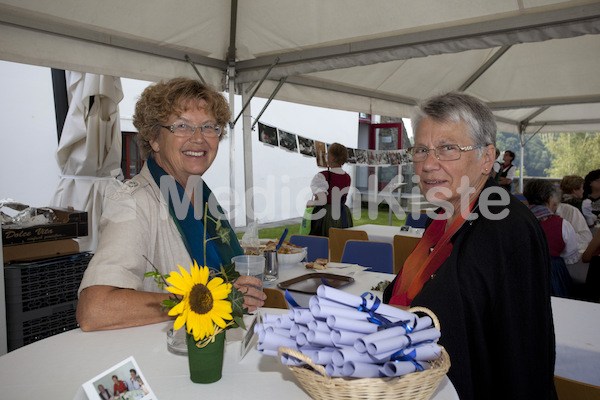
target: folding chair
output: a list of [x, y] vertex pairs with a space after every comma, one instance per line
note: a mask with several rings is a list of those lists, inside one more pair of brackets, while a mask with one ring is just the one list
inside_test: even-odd
[[408, 213], [405, 223], [406, 226], [410, 226], [414, 228], [425, 228], [428, 217], [426, 213], [419, 213], [417, 218], [414, 218], [412, 213]]
[[402, 268], [406, 260], [410, 254], [419, 242], [420, 238], [416, 237], [399, 235], [395, 235], [394, 238], [393, 248], [394, 250], [394, 274], [397, 274]]
[[263, 292], [268, 296], [264, 303], [263, 307], [287, 309], [288, 307], [287, 303], [284, 296], [283, 292], [277, 289], [263, 288]]
[[391, 243], [385, 242], [380, 242], [356, 240], [348, 240], [345, 245], [341, 261], [344, 263], [358, 264], [362, 266], [367, 267], [374, 272], [393, 273], [394, 265], [393, 247]]
[[292, 235], [289, 239], [289, 243], [299, 246], [307, 248], [306, 262], [314, 262], [318, 258], [329, 259], [329, 238], [322, 236], [298, 235]]
[[600, 399], [600, 387], [554, 375], [554, 380], [555, 386], [559, 400], [596, 400]]
[[346, 241], [351, 240], [368, 240], [368, 234], [364, 231], [347, 229], [333, 228], [333, 227], [329, 229], [329, 250], [330, 258], [329, 258], [331, 262], [340, 262], [343, 254], [344, 248]]

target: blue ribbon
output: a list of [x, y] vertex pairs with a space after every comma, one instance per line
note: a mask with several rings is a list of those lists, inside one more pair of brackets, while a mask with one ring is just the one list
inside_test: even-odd
[[299, 305], [293, 298], [287, 289], [286, 288], [284, 295], [284, 296], [286, 300], [292, 308], [301, 308]]
[[407, 353], [404, 352], [405, 349], [403, 349], [398, 351], [390, 356], [390, 361], [412, 361], [415, 359], [416, 355], [416, 350], [414, 349], [411, 351]]
[[[366, 312], [370, 316], [366, 319], [370, 322], [381, 326], [385, 326], [391, 324], [391, 321], [379, 314], [375, 312], [379, 307], [381, 303], [380, 299], [369, 292], [366, 292], [361, 295], [362, 300], [362, 304], [357, 307], [358, 311]], [[369, 300], [373, 300], [373, 306], [369, 309], [367, 306], [367, 296], [370, 296]]]

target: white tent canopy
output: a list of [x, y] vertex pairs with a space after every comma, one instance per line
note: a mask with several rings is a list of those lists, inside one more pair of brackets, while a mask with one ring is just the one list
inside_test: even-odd
[[270, 97], [282, 81], [276, 99], [324, 107], [389, 116], [409, 117], [413, 105], [420, 99], [449, 90], [462, 90], [486, 101], [494, 111], [502, 131], [522, 133], [580, 131], [600, 131], [600, 3], [596, 0], [420, 0], [306, 0], [293, 2], [270, 0], [237, 1], [179, 0], [175, 3], [158, 0], [131, 1], [111, 0], [98, 1], [86, 0], [43, 1], [35, 0], [0, 0], [0, 59], [69, 70], [148, 80], [167, 79], [176, 76], [196, 77], [195, 67], [208, 83], [228, 92], [234, 85], [239, 95], [243, 89], [262, 97]]

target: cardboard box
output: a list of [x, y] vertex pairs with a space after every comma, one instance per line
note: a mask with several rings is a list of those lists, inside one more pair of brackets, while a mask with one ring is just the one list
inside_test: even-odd
[[5, 264], [17, 261], [31, 261], [48, 258], [79, 253], [79, 243], [72, 239], [65, 239], [61, 240], [57, 240], [17, 245], [3, 246], [3, 259]]
[[74, 238], [88, 235], [88, 216], [86, 211], [79, 211], [71, 209], [61, 208], [51, 208], [58, 219], [58, 222], [47, 224], [36, 225], [27, 227], [2, 227], [3, 246], [9, 246], [27, 244], [64, 239]]

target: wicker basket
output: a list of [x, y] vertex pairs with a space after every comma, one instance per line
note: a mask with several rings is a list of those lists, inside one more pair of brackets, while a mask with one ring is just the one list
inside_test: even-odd
[[[429, 399], [433, 394], [450, 368], [450, 357], [443, 347], [442, 354], [437, 360], [430, 362], [431, 368], [423, 371], [411, 373], [401, 377], [381, 378], [334, 378], [327, 375], [322, 365], [314, 364], [310, 358], [298, 351], [289, 348], [281, 347], [279, 351], [280, 356], [285, 353], [306, 362], [310, 366], [288, 366], [300, 382], [304, 389], [313, 399], [332, 400], [357, 399], [383, 399], [414, 400]], [[432, 318], [435, 327], [439, 329], [439, 320], [431, 311], [423, 307], [415, 307], [408, 310], [412, 312], [424, 312]]]

